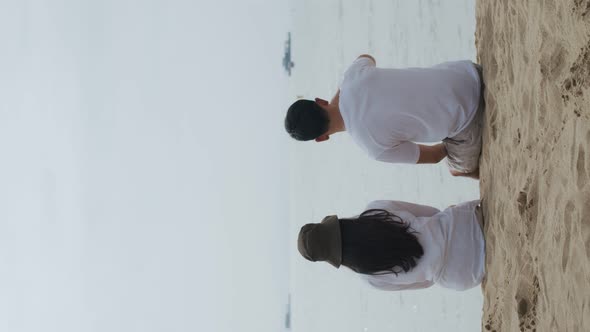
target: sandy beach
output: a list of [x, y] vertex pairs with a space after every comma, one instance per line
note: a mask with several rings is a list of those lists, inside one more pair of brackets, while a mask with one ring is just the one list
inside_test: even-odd
[[476, 11], [477, 24], [476, 37], [478, 60], [483, 66], [486, 85], [485, 99], [487, 104], [480, 186], [484, 204], [487, 256], [486, 260], [487, 278], [483, 285], [484, 299], [482, 331], [590, 331], [590, 88], [590, 1], [570, 1], [530, 1], [518, 3], [503, 1], [478, 1]]

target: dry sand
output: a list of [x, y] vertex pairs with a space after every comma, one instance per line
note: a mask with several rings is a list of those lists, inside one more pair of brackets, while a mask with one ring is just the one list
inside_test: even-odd
[[483, 285], [485, 299], [482, 326], [483, 331], [590, 331], [590, 25], [590, 1], [573, 0], [567, 1], [510, 1], [480, 0], [477, 5], [477, 25], [476, 40], [479, 61], [483, 66], [486, 85], [486, 125], [481, 170], [481, 188], [486, 219], [487, 279]]

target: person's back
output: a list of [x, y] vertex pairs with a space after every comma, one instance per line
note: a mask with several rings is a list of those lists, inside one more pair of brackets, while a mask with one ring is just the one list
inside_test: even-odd
[[376, 67], [374, 61], [364, 56], [355, 60], [345, 73], [340, 88], [339, 108], [347, 131], [360, 146], [374, 159], [390, 162], [417, 163], [419, 156], [419, 150], [415, 142], [439, 142], [460, 132], [474, 117], [478, 108], [480, 95], [480, 84], [477, 70], [470, 61], [450, 62], [427, 68], [409, 68], [401, 69]]
[[[285, 129], [295, 140], [323, 142], [329, 139], [331, 135], [341, 132], [348, 132], [356, 143], [372, 158], [383, 162], [421, 164], [438, 163], [446, 157], [450, 173], [454, 176], [479, 177], [479, 160], [482, 142], [481, 137], [485, 104], [483, 97], [483, 76], [481, 67], [468, 60], [449, 62], [426, 68], [377, 68], [375, 59], [367, 54], [362, 54], [352, 64], [345, 73], [339, 89], [329, 102], [320, 98], [313, 100], [297, 100], [288, 108], [285, 120]], [[440, 142], [434, 145], [422, 144]]]
[[377, 288], [388, 290], [397, 290], [426, 288], [436, 283], [443, 287], [458, 290], [470, 289], [480, 283], [484, 275], [485, 253], [485, 244], [481, 227], [478, 220], [476, 208], [480, 201], [466, 202], [446, 209], [442, 211], [426, 206], [396, 201], [374, 201], [368, 205], [367, 209], [384, 209], [398, 216], [408, 223], [415, 234], [424, 251], [424, 255], [417, 261], [417, 265], [410, 271], [391, 274], [362, 275], [370, 284]]

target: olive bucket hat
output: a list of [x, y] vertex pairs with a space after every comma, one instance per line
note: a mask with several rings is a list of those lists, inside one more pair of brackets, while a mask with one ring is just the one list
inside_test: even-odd
[[339, 269], [342, 261], [342, 244], [339, 218], [335, 215], [325, 217], [320, 223], [305, 224], [300, 230], [298, 238], [298, 249], [301, 255], [308, 260], [313, 261], [325, 261]]

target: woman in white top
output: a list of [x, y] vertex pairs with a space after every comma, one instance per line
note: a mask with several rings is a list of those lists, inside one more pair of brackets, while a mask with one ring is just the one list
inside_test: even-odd
[[325, 261], [338, 268], [343, 265], [362, 275], [365, 280], [374, 287], [385, 290], [398, 290], [427, 288], [436, 283], [443, 287], [458, 290], [465, 290], [480, 284], [484, 276], [485, 252], [485, 244], [482, 229], [482, 217], [478, 201], [472, 201], [453, 206], [441, 211], [432, 207], [397, 201], [374, 201], [369, 204], [366, 211], [357, 217], [340, 219], [336, 216], [327, 216], [321, 223], [304, 225], [301, 229], [298, 240], [298, 248], [303, 257], [311, 261]]

